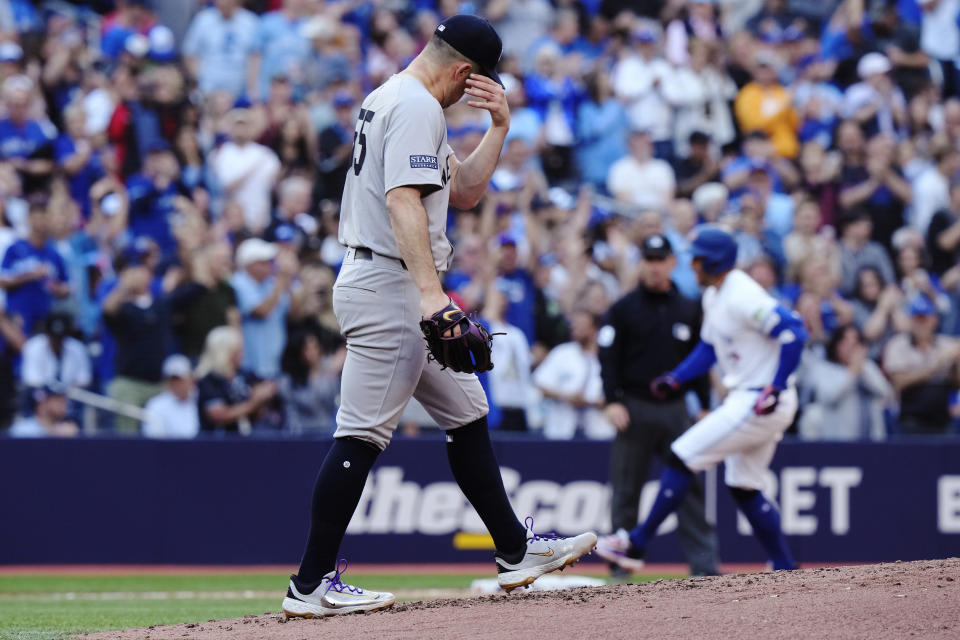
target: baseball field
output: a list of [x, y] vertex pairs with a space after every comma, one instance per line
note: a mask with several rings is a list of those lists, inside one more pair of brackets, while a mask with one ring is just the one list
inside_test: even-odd
[[[283, 568], [70, 568], [7, 568], [0, 576], [0, 639], [63, 640], [79, 637], [124, 640], [130, 638], [191, 638], [195, 640], [337, 638], [551, 638], [692, 638], [723, 637], [831, 638], [846, 637], [895, 638], [956, 638], [960, 633], [960, 559], [919, 562], [815, 568], [789, 573], [763, 573], [756, 567], [733, 567], [729, 570], [753, 569], [712, 578], [679, 578], [675, 566], [656, 567], [632, 583], [556, 591], [534, 591], [479, 596], [469, 588], [474, 580], [492, 577], [482, 566], [358, 567], [349, 574], [350, 582], [396, 592], [399, 602], [391, 611], [318, 620], [284, 620], [278, 609], [286, 576]], [[578, 565], [577, 574], [599, 576], [604, 570], [598, 563]]]

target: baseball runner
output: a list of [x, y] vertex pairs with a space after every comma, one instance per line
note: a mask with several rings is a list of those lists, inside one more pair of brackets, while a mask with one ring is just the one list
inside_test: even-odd
[[623, 529], [599, 540], [597, 554], [633, 572], [642, 568], [644, 554], [660, 523], [679, 506], [695, 474], [725, 461], [725, 481], [777, 571], [796, 568], [781, 531], [779, 512], [763, 497], [764, 477], [781, 436], [792, 422], [797, 408], [797, 395], [791, 375], [798, 365], [807, 335], [799, 316], [781, 306], [744, 272], [734, 268], [738, 247], [732, 235], [715, 227], [701, 231], [692, 244], [693, 266], [701, 285], [706, 288], [703, 298], [704, 316], [699, 344], [676, 368], [652, 381], [651, 392], [658, 397], [667, 397], [717, 364], [729, 392], [722, 404], [674, 441], [660, 481], [660, 489], [646, 521], [629, 532]]
[[[282, 607], [286, 617], [316, 617], [386, 608], [395, 603], [393, 594], [357, 588], [342, 582], [345, 560], [336, 561], [338, 549], [377, 455], [386, 447], [410, 397], [416, 397], [447, 435], [447, 454], [454, 477], [494, 540], [498, 582], [507, 592], [572, 563], [592, 550], [598, 538], [592, 532], [569, 538], [534, 533], [532, 519], [519, 523], [505, 492], [488, 434], [486, 398], [475, 374], [490, 369], [490, 334], [469, 318], [443, 293], [440, 274], [448, 269], [453, 250], [445, 234], [448, 204], [471, 209], [480, 201], [499, 158], [509, 124], [509, 111], [495, 67], [503, 50], [501, 40], [487, 20], [460, 14], [441, 23], [420, 56], [364, 99], [355, 130], [353, 165], [346, 178], [338, 240], [349, 248], [334, 288], [333, 307], [347, 344], [335, 440], [321, 466], [314, 489], [309, 536], [298, 573], [292, 577]], [[469, 106], [489, 112], [492, 124], [476, 150], [460, 163], [448, 144], [443, 110], [466, 94]]]

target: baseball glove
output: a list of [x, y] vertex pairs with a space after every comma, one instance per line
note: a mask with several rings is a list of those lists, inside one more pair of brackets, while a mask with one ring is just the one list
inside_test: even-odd
[[[428, 319], [421, 320], [420, 327], [426, 340], [430, 358], [457, 372], [476, 373], [488, 371], [494, 367], [491, 358], [492, 335], [484, 327], [467, 316], [454, 302], [450, 301], [446, 307], [435, 313]], [[446, 335], [454, 327], [460, 327], [460, 335]]]

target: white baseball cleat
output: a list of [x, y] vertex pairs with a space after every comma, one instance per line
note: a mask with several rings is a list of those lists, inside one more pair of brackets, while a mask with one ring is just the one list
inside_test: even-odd
[[622, 568], [634, 572], [640, 572], [644, 567], [644, 560], [635, 552], [630, 541], [628, 532], [622, 528], [613, 534], [601, 537], [597, 544], [596, 551], [598, 556], [617, 565]]
[[347, 560], [341, 559], [336, 570], [326, 574], [316, 587], [302, 590], [296, 583], [296, 576], [291, 576], [287, 594], [282, 603], [282, 609], [286, 618], [298, 617], [305, 618], [312, 618], [385, 609], [390, 607], [396, 602], [393, 593], [371, 591], [343, 583], [340, 578], [347, 568]]
[[597, 543], [597, 535], [591, 532], [584, 533], [574, 537], [560, 537], [554, 534], [534, 533], [533, 528], [533, 519], [529, 517], [525, 521], [528, 536], [523, 556], [515, 562], [503, 557], [499, 552], [495, 554], [495, 561], [497, 565], [499, 586], [508, 593], [516, 588], [530, 585], [542, 575], [573, 565], [580, 559], [591, 552]]

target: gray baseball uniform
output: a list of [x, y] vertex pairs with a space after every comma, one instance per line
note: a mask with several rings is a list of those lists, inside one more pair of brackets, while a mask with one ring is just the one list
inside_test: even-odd
[[334, 310], [347, 343], [336, 437], [356, 436], [385, 449], [411, 396], [416, 397], [442, 429], [452, 429], [477, 420], [489, 411], [485, 396], [476, 375], [458, 373], [427, 360], [426, 346], [418, 324], [421, 318], [419, 290], [401, 260], [386, 207], [386, 193], [400, 186], [417, 186], [422, 190], [434, 263], [439, 271], [446, 271], [453, 252], [445, 233], [450, 189], [449, 154], [445, 119], [441, 105], [415, 78], [397, 74], [364, 99], [355, 131], [353, 167], [346, 176], [338, 240], [349, 248], [333, 291]]

